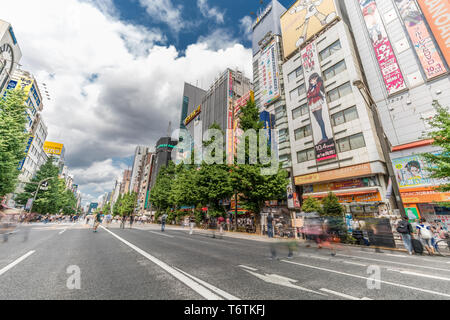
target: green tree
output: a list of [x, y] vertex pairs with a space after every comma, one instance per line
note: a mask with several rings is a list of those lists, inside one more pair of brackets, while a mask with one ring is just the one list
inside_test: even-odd
[[[443, 151], [439, 154], [427, 153], [422, 155], [430, 164], [427, 169], [431, 173], [430, 178], [441, 179], [449, 179], [450, 175], [450, 113], [448, 108], [442, 107], [437, 100], [433, 101], [433, 105], [436, 110], [436, 115], [428, 121], [433, 130], [426, 135], [427, 138], [434, 140], [433, 145], [440, 147]], [[438, 188], [439, 191], [446, 192], [450, 191], [450, 182], [442, 185]]]
[[[288, 175], [286, 171], [282, 169], [279, 163], [277, 173], [270, 175], [262, 174], [262, 169], [270, 166], [261, 164], [262, 160], [261, 155], [258, 157], [260, 161], [256, 164], [248, 164], [250, 156], [249, 138], [247, 137], [239, 143], [244, 144], [246, 156], [246, 164], [236, 164], [232, 171], [232, 184], [234, 189], [240, 196], [244, 203], [244, 207], [256, 214], [260, 213], [265, 201], [270, 200], [286, 199], [286, 189], [288, 182]], [[250, 99], [245, 106], [241, 108], [240, 121], [240, 127], [244, 132], [252, 129], [257, 131], [262, 129], [264, 124], [260, 121], [259, 112], [254, 101]], [[270, 156], [271, 152], [269, 145], [267, 154]], [[258, 144], [259, 146], [259, 134], [257, 134]]]
[[104, 214], [108, 214], [111, 213], [111, 203], [109, 202], [107, 202], [103, 208], [103, 210], [102, 208]]
[[9, 193], [14, 192], [20, 172], [17, 168], [20, 162], [23, 158], [28, 134], [25, 132], [26, 116], [25, 117], [26, 105], [24, 104], [25, 98], [23, 91], [15, 90], [6, 92], [6, 98], [0, 98], [0, 198]]
[[114, 204], [113, 208], [113, 212], [114, 216], [120, 215], [120, 209], [123, 198], [123, 196], [124, 195], [120, 194], [117, 200]]
[[74, 194], [71, 190], [68, 189], [63, 192], [62, 197], [62, 210], [63, 214], [68, 215], [76, 214], [77, 212], [76, 208], [77, 202], [77, 200]]
[[16, 202], [24, 206], [29, 198], [33, 198], [38, 186], [39, 182], [48, 178], [49, 178], [47, 188], [39, 190], [35, 201], [33, 205], [33, 211], [42, 214], [48, 214], [46, 213], [54, 214], [58, 213], [62, 207], [62, 195], [64, 191], [64, 183], [62, 183], [58, 177], [59, 168], [53, 164], [53, 159], [51, 156], [44, 165], [42, 165], [31, 182], [26, 184], [24, 192], [16, 197]]
[[302, 207], [302, 211], [305, 212], [315, 212], [319, 213], [322, 211], [322, 207], [321, 203], [318, 199], [310, 197], [307, 197], [303, 202]]
[[176, 206], [178, 209], [182, 206], [196, 206], [201, 200], [200, 195], [200, 191], [197, 185], [197, 170], [192, 166], [186, 165], [182, 163], [176, 167], [176, 174], [175, 179], [171, 185], [171, 191], [169, 196], [169, 200], [170, 204]]
[[330, 216], [339, 217], [343, 217], [344, 209], [344, 207], [340, 204], [337, 196], [331, 192], [329, 192], [329, 193], [322, 201], [322, 205], [323, 209], [321, 213], [325, 216], [332, 217]]
[[157, 209], [159, 211], [164, 211], [174, 205], [171, 202], [173, 199], [171, 195], [172, 191], [172, 185], [175, 180], [176, 168], [174, 162], [169, 162], [168, 166], [161, 168], [154, 185], [150, 192], [150, 200]]
[[128, 216], [134, 213], [135, 207], [136, 207], [137, 197], [137, 193], [133, 192], [131, 193], [126, 193], [122, 199], [119, 211], [121, 216]]

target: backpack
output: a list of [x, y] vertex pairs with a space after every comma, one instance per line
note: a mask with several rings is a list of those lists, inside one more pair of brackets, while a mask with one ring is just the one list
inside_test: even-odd
[[408, 227], [408, 223], [405, 221], [403, 220], [399, 222], [397, 228], [397, 232], [400, 233], [406, 234], [409, 233]]
[[426, 240], [431, 239], [433, 236], [430, 230], [425, 226], [419, 226], [420, 230], [420, 234], [423, 239]]

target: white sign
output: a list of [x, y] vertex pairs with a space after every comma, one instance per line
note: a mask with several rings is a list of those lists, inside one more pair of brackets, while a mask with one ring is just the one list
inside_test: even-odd
[[280, 97], [279, 69], [278, 64], [278, 52], [276, 44], [277, 42], [273, 41], [265, 47], [262, 52], [259, 64], [259, 74], [260, 84], [261, 92], [260, 90], [261, 100], [262, 104], [265, 106], [271, 103]]

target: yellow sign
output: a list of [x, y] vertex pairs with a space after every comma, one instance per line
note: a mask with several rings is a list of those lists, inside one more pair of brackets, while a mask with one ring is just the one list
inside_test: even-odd
[[33, 86], [34, 80], [31, 78], [30, 78], [23, 76], [18, 81], [16, 87], [16, 89], [21, 90], [23, 90], [27, 97], [28, 97], [29, 91], [30, 91], [32, 86]]
[[44, 144], [43, 148], [45, 153], [48, 154], [57, 155], [61, 155], [64, 145], [62, 144], [53, 142], [45, 141]]
[[186, 125], [192, 121], [199, 113], [200, 115], [201, 110], [201, 106], [200, 104], [196, 110], [194, 110], [189, 116], [188, 115], [184, 121], [185, 126]]
[[341, 179], [350, 178], [369, 175], [372, 173], [370, 163], [362, 164], [326, 171], [300, 176], [295, 176], [295, 184], [298, 185], [308, 184], [322, 182], [331, 181]]
[[295, 4], [282, 15], [280, 19], [283, 40], [284, 54], [285, 59], [288, 56], [301, 46], [310, 38], [317, 33], [334, 20], [337, 16], [334, 0], [298, 0]]

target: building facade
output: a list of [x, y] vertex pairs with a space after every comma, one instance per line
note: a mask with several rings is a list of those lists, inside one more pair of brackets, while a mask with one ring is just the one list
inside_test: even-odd
[[130, 183], [129, 190], [130, 194], [132, 192], [138, 193], [139, 189], [140, 178], [142, 174], [144, 161], [145, 157], [148, 152], [148, 147], [144, 146], [137, 146], [135, 150], [134, 160], [132, 169], [131, 174], [131, 178]]
[[13, 30], [12, 26], [6, 21], [0, 20], [0, 93], [3, 97], [3, 92], [6, 88], [14, 72], [18, 66], [18, 64], [22, 56], [22, 54]]
[[149, 208], [148, 203], [149, 194], [150, 190], [150, 182], [152, 171], [153, 166], [152, 166], [154, 159], [154, 153], [149, 152], [146, 156], [144, 162], [144, 167], [139, 190], [138, 195], [138, 210], [141, 214], [145, 212]]
[[162, 167], [167, 166], [171, 160], [176, 160], [172, 158], [172, 153], [177, 144], [177, 141], [172, 140], [171, 137], [163, 137], [158, 140], [155, 149], [154, 158], [152, 162], [153, 163], [151, 171], [150, 180], [150, 188], [154, 186], [159, 173]]
[[363, 78], [363, 72], [350, 30], [342, 18], [343, 14], [336, 2], [326, 0], [321, 12], [320, 20], [312, 17], [299, 20], [305, 24], [301, 28], [291, 21], [307, 14], [302, 0], [296, 2], [281, 18], [285, 60], [283, 67], [283, 72], [291, 146], [292, 166], [295, 184], [299, 189], [302, 198], [312, 197], [320, 199], [324, 197], [331, 191], [335, 193], [353, 219], [376, 217], [392, 213], [394, 204], [387, 193], [388, 179], [385, 162], [370, 109], [358, 89], [353, 84], [353, 80]]
[[449, 76], [450, 64], [449, 33], [450, 27], [450, 3], [444, 0], [428, 1], [398, 0], [368, 1], [344, 0], [341, 5], [346, 12], [346, 19], [353, 30], [353, 34], [363, 67], [363, 79], [379, 111], [384, 130], [391, 146], [391, 157], [396, 178], [399, 185], [402, 200], [407, 213], [413, 217], [426, 217], [432, 221], [439, 220], [449, 229], [450, 210], [433, 202], [450, 202], [450, 193], [442, 193], [435, 190], [437, 186], [449, 180], [430, 179], [425, 169], [429, 165], [420, 155], [424, 153], [441, 153], [438, 148], [431, 145], [432, 141], [424, 138], [423, 134], [430, 130], [426, 120], [434, 115], [433, 100], [437, 101], [443, 106], [450, 107], [450, 81]]
[[122, 182], [120, 186], [120, 194], [122, 195], [129, 192], [131, 179], [131, 170], [127, 169], [128, 170], [124, 170]]

